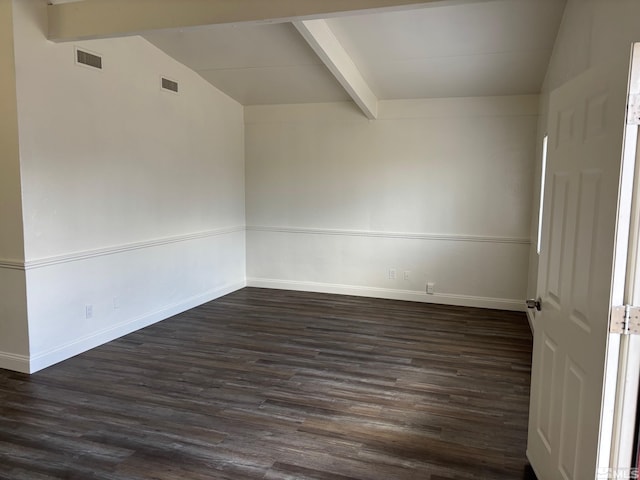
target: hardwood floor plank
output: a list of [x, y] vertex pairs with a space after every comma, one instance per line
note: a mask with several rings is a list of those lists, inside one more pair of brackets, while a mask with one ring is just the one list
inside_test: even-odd
[[520, 313], [311, 293], [246, 288], [90, 351], [30, 376], [0, 369], [0, 480], [98, 479], [103, 480], [249, 479], [344, 480], [512, 480], [524, 477], [532, 340], [526, 317]]

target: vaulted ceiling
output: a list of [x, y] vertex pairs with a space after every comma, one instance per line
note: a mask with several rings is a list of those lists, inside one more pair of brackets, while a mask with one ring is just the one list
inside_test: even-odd
[[[427, 2], [396, 2], [399, 6], [369, 10], [317, 13], [304, 16], [229, 23], [186, 22], [184, 26], [125, 33], [138, 33], [177, 60], [191, 68], [212, 84], [244, 105], [341, 101], [353, 98], [371, 118], [375, 117], [376, 100], [445, 97], [533, 94], [540, 91], [565, 6], [565, 0], [432, 0]], [[82, 4], [109, 3], [115, 0], [84, 0]], [[137, 2], [150, 4], [149, 0], [129, 0], [130, 5]], [[236, 20], [243, 15], [228, 15], [229, 20]], [[74, 5], [56, 5], [52, 8], [68, 8]], [[50, 3], [68, 3], [68, 0], [57, 0]], [[314, 0], [303, 0], [303, 4], [311, 4]]]

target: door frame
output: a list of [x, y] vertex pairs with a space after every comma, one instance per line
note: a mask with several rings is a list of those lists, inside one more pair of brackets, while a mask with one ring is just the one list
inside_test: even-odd
[[[640, 305], [640, 129], [636, 122], [627, 121], [634, 112], [630, 107], [625, 121], [616, 237], [611, 300], [611, 305]], [[608, 395], [614, 395], [612, 416], [609, 471], [619, 473], [628, 472], [629, 476], [624, 478], [638, 478], [631, 475], [634, 462], [636, 427], [640, 373], [640, 335], [610, 335], [609, 355], [615, 374], [615, 386], [605, 386], [605, 401]], [[634, 43], [631, 49], [628, 89], [628, 99], [637, 96], [640, 100], [640, 43]], [[603, 421], [602, 426], [603, 433], [610, 425]], [[601, 417], [605, 420], [605, 411]]]

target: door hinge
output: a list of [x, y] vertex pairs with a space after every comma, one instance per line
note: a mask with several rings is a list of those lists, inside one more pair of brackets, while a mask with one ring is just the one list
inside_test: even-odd
[[620, 306], [613, 307], [611, 315], [610, 330], [611, 333], [615, 333], [627, 335], [632, 334], [640, 334], [640, 307], [628, 305]]
[[633, 95], [629, 95], [627, 109], [627, 125], [640, 125], [640, 95], [636, 94], [631, 94]]

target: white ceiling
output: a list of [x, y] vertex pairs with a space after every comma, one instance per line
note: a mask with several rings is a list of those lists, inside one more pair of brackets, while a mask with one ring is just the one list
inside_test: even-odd
[[180, 30], [170, 30], [145, 34], [145, 38], [174, 58], [197, 72], [208, 81], [243, 105], [290, 103], [309, 103], [346, 100], [350, 98], [291, 23], [280, 24], [218, 25]]
[[[327, 23], [378, 99], [397, 99], [522, 94], [539, 93], [565, 6], [565, 0], [493, 0], [487, 1], [438, 5], [391, 12], [333, 17]], [[244, 105], [338, 101], [350, 98], [291, 23], [218, 25], [146, 33], [145, 38], [182, 63], [196, 71], [208, 81]]]
[[435, 7], [373, 15], [353, 16], [328, 20], [330, 27], [368, 82], [374, 93], [381, 99], [404, 99], [408, 98], [476, 96], [539, 93], [564, 10], [564, 2], [540, 0], [501, 0], [489, 2], [445, 7]]

